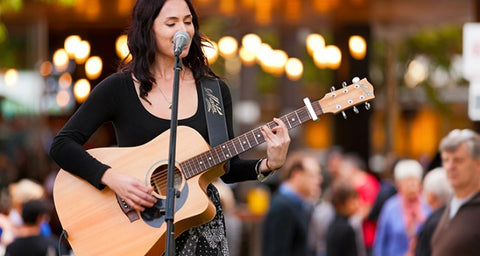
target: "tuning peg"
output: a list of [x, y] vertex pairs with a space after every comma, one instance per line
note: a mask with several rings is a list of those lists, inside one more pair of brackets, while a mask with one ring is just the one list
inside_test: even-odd
[[368, 110], [371, 108], [371, 104], [369, 102], [365, 102], [365, 109]]
[[334, 92], [335, 91], [335, 87], [333, 85], [330, 89], [331, 92]]
[[359, 111], [357, 107], [355, 106], [354, 105], [353, 110], [356, 114], [359, 114]]
[[356, 83], [360, 81], [360, 78], [358, 77], [354, 77], [352, 80], [353, 83]]
[[343, 88], [347, 87], [347, 83], [346, 82], [342, 82], [342, 86]]
[[343, 110], [342, 112], [343, 118], [346, 119], [347, 119], [347, 116], [345, 112]]

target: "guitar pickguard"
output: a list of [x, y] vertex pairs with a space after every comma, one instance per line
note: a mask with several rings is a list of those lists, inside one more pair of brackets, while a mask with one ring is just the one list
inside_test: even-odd
[[[153, 207], [147, 208], [140, 214], [145, 223], [153, 227], [158, 228], [165, 222], [166, 206], [166, 199], [158, 198], [157, 196], [157, 201]], [[188, 190], [188, 184], [185, 183], [182, 189], [176, 197], [175, 202], [175, 211], [178, 211], [184, 204], [188, 196], [189, 191]]]

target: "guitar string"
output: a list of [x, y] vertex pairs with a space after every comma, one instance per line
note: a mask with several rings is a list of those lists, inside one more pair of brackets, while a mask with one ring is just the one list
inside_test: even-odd
[[[311, 119], [305, 107], [299, 109], [284, 116], [280, 117], [284, 122], [286, 121], [290, 127], [290, 129], [299, 125]], [[256, 132], [258, 134], [259, 127], [246, 134], [243, 134], [249, 142], [247, 149], [243, 146], [241, 151], [244, 152], [266, 141], [261, 135], [259, 142], [255, 136]], [[198, 159], [206, 159], [208, 151], [183, 162], [187, 165], [191, 164], [192, 168], [187, 167], [189, 166], [184, 166], [184, 171], [188, 172], [188, 178], [192, 177], [199, 173], [195, 165], [191, 162], [193, 161], [198, 162]], [[161, 187], [166, 185], [166, 173], [162, 172], [152, 175], [153, 181], [150, 182], [154, 185], [158, 183]], [[223, 145], [230, 152], [235, 151], [237, 155], [240, 153], [235, 146], [235, 141], [241, 146], [240, 139], [241, 135], [221, 145]], [[218, 151], [221, 150], [221, 147], [216, 147], [209, 151], [215, 153], [216, 153], [219, 163], [223, 162]], [[313, 106], [319, 113], [317, 114], [323, 114], [320, 104], [318, 102], [314, 102]], [[292, 119], [293, 126], [289, 119], [289, 115], [295, 115], [300, 119], [298, 120]], [[273, 128], [276, 124], [274, 121], [267, 123], [268, 128]], [[252, 133], [255, 140], [254, 144], [252, 139], [248, 137], [249, 133]], [[214, 163], [212, 166], [219, 164], [214, 161]], [[222, 155], [225, 156], [225, 154], [222, 150]], [[194, 169], [192, 173], [190, 173], [191, 169]], [[204, 162], [210, 162], [209, 160]], [[213, 157], [213, 153], [211, 154]], [[205, 170], [209, 168], [203, 169]], [[227, 160], [228, 158], [224, 159]]]
[[[305, 107], [299, 109], [286, 115], [280, 118], [285, 120], [282, 121], [289, 123], [290, 129], [307, 121], [311, 119]], [[186, 164], [192, 164], [193, 168], [188, 168], [188, 166], [184, 166], [187, 172], [188, 176], [187, 178], [191, 177], [197, 174], [199, 170], [191, 163], [189, 163], [193, 161], [197, 162], [199, 158], [200, 159], [206, 159], [206, 153], [204, 153], [192, 158], [185, 161]], [[229, 141], [222, 145], [230, 152], [234, 150], [237, 154], [242, 153], [237, 150], [235, 146], [235, 141], [241, 145], [239, 141], [242, 135]], [[248, 133], [244, 134], [248, 141], [254, 142], [251, 138], [248, 137], [249, 133], [252, 133], [255, 140], [254, 146], [264, 142], [264, 137], [258, 137], [260, 141], [257, 140], [256, 134], [260, 128], [257, 128]], [[164, 183], [165, 174], [162, 173], [151, 176], [154, 178], [154, 182], [160, 178], [160, 181]], [[295, 114], [301, 119], [296, 121], [292, 120], [295, 125], [292, 125], [289, 119], [289, 115]], [[210, 151], [217, 153], [219, 163], [223, 162], [218, 153], [220, 147], [215, 147]], [[323, 113], [320, 106], [317, 101], [314, 104], [314, 108], [319, 110], [319, 114]], [[275, 126], [275, 122], [270, 122], [266, 125], [271, 128]], [[249, 146], [246, 150], [242, 145], [243, 152], [252, 148], [252, 143], [249, 143]], [[189, 169], [194, 169], [192, 174]], [[226, 155], [223, 151], [221, 155]], [[219, 164], [214, 161], [214, 165]], [[210, 162], [209, 160], [204, 162]], [[225, 160], [229, 159], [227, 157]]]
[[[293, 121], [294, 124], [300, 124], [304, 122], [309, 120], [310, 118], [304, 107], [298, 110], [281, 117], [289, 124], [290, 128], [294, 128], [287, 116], [295, 114], [299, 116], [300, 120], [297, 120], [297, 122]], [[229, 141], [222, 145], [226, 147], [230, 151], [235, 151], [237, 155], [240, 153], [235, 146], [235, 141], [237, 144], [241, 144], [239, 140], [241, 136], [239, 136]], [[204, 159], [210, 164], [210, 160], [207, 160], [206, 152], [201, 154], [184, 162], [188, 165], [192, 161], [197, 162], [198, 159]], [[164, 171], [151, 176], [154, 180], [151, 182], [154, 183], [159, 179], [161, 183], [164, 179], [165, 175]], [[184, 166], [185, 171], [189, 172], [188, 175], [191, 176], [195, 175], [197, 173], [190, 174], [190, 170], [189, 170], [188, 166]], [[218, 153], [219, 147], [215, 147], [210, 151], [216, 152], [218, 158]], [[273, 122], [269, 122], [266, 126], [272, 127], [277, 124]], [[243, 152], [251, 148], [251, 144], [246, 150], [242, 145]], [[258, 131], [261, 128], [258, 128], [251, 131], [254, 135], [257, 129]], [[263, 143], [265, 138], [260, 137], [262, 139], [257, 143]], [[219, 163], [224, 162], [219, 157]], [[253, 140], [247, 137], [248, 140], [253, 142]], [[257, 142], [257, 138], [254, 136], [255, 142]], [[213, 165], [219, 164], [214, 161]], [[197, 169], [193, 171], [198, 171]]]
[[[289, 123], [290, 128], [295, 127], [291, 125], [290, 121], [287, 116], [295, 114], [299, 116], [300, 120], [297, 120], [299, 125], [300, 124], [310, 119], [310, 118], [304, 108], [300, 108], [300, 109], [284, 116], [280, 118], [282, 118]], [[237, 155], [240, 153], [235, 146], [235, 142], [241, 145], [240, 140], [241, 135], [225, 143], [224, 146], [230, 151], [235, 151]], [[166, 176], [165, 172], [160, 172], [152, 175], [153, 181], [150, 183], [154, 184], [159, 183], [160, 185], [164, 185]], [[209, 164], [211, 164], [209, 160], [207, 160], [206, 152], [185, 161], [186, 165], [187, 164], [195, 160], [196, 163], [198, 159], [206, 159]], [[190, 170], [188, 170], [188, 166], [184, 166], [186, 170], [190, 177], [195, 175], [197, 173], [190, 174]], [[270, 122], [266, 124], [271, 128], [275, 126], [275, 122]], [[210, 151], [216, 152], [218, 158], [218, 151], [219, 147], [215, 147]], [[248, 145], [250, 146], [246, 149], [242, 146], [242, 152], [250, 149], [252, 145]], [[257, 143], [264, 143], [264, 138], [260, 136], [261, 140]], [[251, 133], [255, 134], [255, 131], [261, 129], [258, 128], [251, 131]], [[219, 164], [214, 161], [214, 164], [210, 166], [213, 166]], [[223, 162], [219, 157], [219, 163]], [[257, 140], [254, 136], [255, 142], [257, 142]], [[252, 138], [248, 140], [253, 141]], [[306, 118], [306, 120], [302, 119]]]

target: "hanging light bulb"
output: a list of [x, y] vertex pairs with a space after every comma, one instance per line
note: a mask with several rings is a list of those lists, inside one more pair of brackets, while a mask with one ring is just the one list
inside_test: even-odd
[[236, 39], [233, 37], [229, 36], [225, 36], [220, 39], [218, 43], [219, 51], [220, 55], [224, 57], [225, 58], [233, 57], [237, 52], [238, 48], [238, 44]]
[[92, 56], [86, 61], [85, 68], [87, 78], [91, 80], [97, 79], [100, 75], [102, 71], [103, 65], [102, 59], [100, 57], [96, 56]]
[[286, 75], [290, 80], [295, 81], [299, 80], [302, 77], [304, 69], [303, 64], [298, 58], [289, 58], [285, 66]]
[[367, 46], [366, 42], [364, 38], [358, 35], [354, 35], [349, 38], [349, 50], [352, 57], [358, 60], [361, 60], [365, 58], [366, 54]]

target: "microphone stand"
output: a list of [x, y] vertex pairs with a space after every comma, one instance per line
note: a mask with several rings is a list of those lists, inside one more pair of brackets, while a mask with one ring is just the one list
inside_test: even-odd
[[166, 256], [171, 256], [175, 254], [174, 218], [175, 208], [175, 197], [179, 196], [180, 192], [175, 190], [174, 183], [175, 157], [176, 147], [176, 140], [178, 121], [178, 106], [179, 84], [179, 76], [182, 69], [182, 63], [180, 57], [181, 52], [175, 52], [174, 81], [173, 82], [172, 110], [171, 114], [170, 135], [169, 156], [168, 160], [167, 181], [167, 193], [165, 222], [167, 222], [166, 247]]

